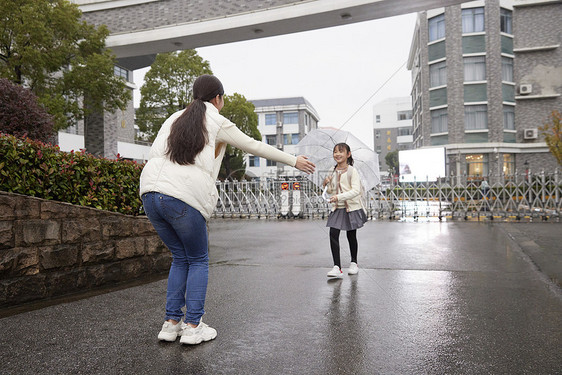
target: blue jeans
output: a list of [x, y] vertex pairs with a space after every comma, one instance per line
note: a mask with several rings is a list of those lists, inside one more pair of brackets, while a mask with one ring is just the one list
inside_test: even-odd
[[204, 312], [204, 306], [208, 281], [208, 238], [206, 222], [200, 212], [180, 200], [164, 194], [154, 192], [150, 192], [142, 195], [144, 210], [159, 236], [171, 252], [173, 257], [168, 279], [165, 320], [172, 319], [180, 322], [184, 315], [181, 308], [186, 307], [185, 322], [198, 325]]

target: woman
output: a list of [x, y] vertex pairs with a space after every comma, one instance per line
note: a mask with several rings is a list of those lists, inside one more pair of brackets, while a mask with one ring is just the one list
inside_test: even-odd
[[[222, 84], [215, 76], [203, 75], [196, 79], [193, 86], [193, 102], [184, 110], [174, 113], [163, 124], [151, 148], [149, 159], [142, 172], [140, 180], [140, 192], [146, 214], [162, 240], [170, 250], [173, 257], [168, 280], [165, 322], [158, 336], [159, 340], [175, 341], [178, 335], [182, 344], [197, 344], [216, 338], [217, 331], [202, 322], [208, 278], [208, 239], [206, 223], [214, 211], [218, 197], [215, 185], [227, 143], [255, 155], [287, 164], [307, 173], [313, 173], [315, 166], [303, 156], [296, 157], [247, 136], [231, 122], [219, 114], [224, 105]], [[186, 306], [185, 320], [181, 309]]]

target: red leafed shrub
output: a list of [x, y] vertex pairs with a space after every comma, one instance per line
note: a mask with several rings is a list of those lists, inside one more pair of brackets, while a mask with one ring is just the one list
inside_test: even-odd
[[29, 90], [13, 83], [7, 79], [0, 79], [0, 132], [13, 135], [17, 137], [26, 137], [44, 142], [50, 142], [53, 138], [53, 118], [47, 112], [38, 102], [36, 96]]

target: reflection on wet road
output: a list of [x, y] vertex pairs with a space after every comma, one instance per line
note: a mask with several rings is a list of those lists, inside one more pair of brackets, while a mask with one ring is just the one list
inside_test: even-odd
[[[332, 265], [327, 229], [323, 221], [216, 220], [210, 224], [210, 280], [204, 321], [218, 330], [218, 337], [213, 341], [193, 347], [183, 347], [178, 343], [162, 344], [155, 339], [161, 324], [165, 296], [165, 280], [0, 319], [0, 361], [3, 373], [135, 373], [237, 374], [553, 374], [562, 372], [562, 297], [560, 291], [553, 288], [497, 226], [480, 223], [418, 223], [368, 222], [358, 233], [360, 274], [328, 282], [326, 273]], [[349, 249], [342, 235], [342, 259], [344, 268], [349, 264]]]

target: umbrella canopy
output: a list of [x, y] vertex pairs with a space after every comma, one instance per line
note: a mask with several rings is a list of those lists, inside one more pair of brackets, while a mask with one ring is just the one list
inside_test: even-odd
[[297, 154], [308, 156], [310, 161], [316, 164], [316, 173], [307, 176], [313, 182], [320, 187], [325, 177], [333, 172], [336, 163], [333, 158], [333, 149], [336, 144], [344, 142], [350, 146], [352, 156], [354, 160], [354, 167], [359, 173], [363, 185], [366, 191], [370, 190], [380, 183], [380, 177], [378, 155], [358, 138], [349, 132], [330, 128], [320, 128], [310, 131], [296, 146]]

